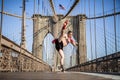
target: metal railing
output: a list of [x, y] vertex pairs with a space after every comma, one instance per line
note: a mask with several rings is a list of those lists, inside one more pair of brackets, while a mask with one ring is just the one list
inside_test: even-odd
[[109, 72], [107, 73], [115, 72], [120, 73], [120, 52], [117, 52], [106, 56], [95, 59], [81, 64], [71, 67], [65, 70], [68, 71], [76, 71], [80, 72], [78, 71], [87, 72]]

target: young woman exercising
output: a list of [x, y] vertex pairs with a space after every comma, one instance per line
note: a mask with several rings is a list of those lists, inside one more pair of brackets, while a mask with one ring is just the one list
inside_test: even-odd
[[63, 68], [64, 62], [64, 56], [63, 47], [67, 45], [69, 44], [67, 43], [71, 43], [75, 46], [77, 46], [78, 43], [73, 40], [72, 37], [73, 36], [72, 31], [68, 31], [67, 35], [65, 32], [66, 28], [66, 27], [68, 23], [68, 20], [66, 20], [63, 25], [61, 32], [61, 36], [60, 34], [59, 38], [53, 40], [52, 43], [55, 43], [55, 46], [61, 57], [60, 63], [61, 65], [62, 70], [60, 71], [64, 72], [64, 66]]

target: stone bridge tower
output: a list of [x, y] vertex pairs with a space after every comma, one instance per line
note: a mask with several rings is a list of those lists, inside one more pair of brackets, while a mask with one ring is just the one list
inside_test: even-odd
[[[51, 32], [52, 33], [54, 37], [58, 37], [58, 36], [60, 33], [60, 31], [62, 27], [63, 23], [65, 20], [69, 20], [70, 21], [67, 28], [66, 33], [68, 30], [72, 30], [73, 31], [73, 35], [75, 39], [79, 44], [77, 54], [77, 64], [83, 63], [86, 62], [87, 59], [86, 54], [86, 17], [85, 15], [69, 16], [68, 16], [64, 19], [60, 21], [56, 22], [55, 23], [52, 16], [42, 16], [39, 14], [34, 14], [33, 17], [34, 18], [33, 23], [33, 34], [34, 32], [33, 39], [33, 54], [37, 57], [41, 59], [42, 59], [42, 45], [45, 35], [49, 32]], [[62, 15], [58, 15], [59, 20], [62, 17], [64, 16]]]

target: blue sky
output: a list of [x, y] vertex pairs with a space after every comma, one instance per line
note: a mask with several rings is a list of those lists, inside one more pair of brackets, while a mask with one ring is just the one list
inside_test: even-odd
[[[4, 15], [3, 25], [3, 29], [2, 32], [5, 36], [19, 44], [20, 44], [21, 38], [21, 19], [20, 19], [13, 17]], [[89, 6], [88, 2], [89, 0], [80, 0], [80, 1], [76, 7], [73, 10], [70, 14], [71, 15], [86, 14], [87, 17], [90, 17], [94, 16], [94, 0], [90, 0], [90, 16], [89, 15]], [[105, 26], [106, 24], [107, 44], [108, 44], [107, 47], [108, 54], [110, 54], [113, 52], [114, 52], [114, 32], [114, 17], [107, 17], [109, 18], [105, 18], [106, 23]], [[98, 57], [103, 56], [105, 55], [104, 44], [103, 19], [98, 19], [96, 20], [96, 24], [97, 30], [96, 28], [97, 34], [96, 34], [97, 36], [97, 47]], [[21, 15], [22, 15], [22, 7], [21, 9], [22, 4], [22, 0], [4, 0], [4, 11], [7, 12], [14, 14]], [[61, 14], [65, 15], [71, 6], [73, 4], [74, 0], [53, 0], [54, 6], [55, 6], [55, 10], [57, 14]], [[52, 15], [52, 14], [48, 0], [40, 0], [39, 3], [39, 12], [38, 9], [38, 0], [36, 0], [36, 13], [39, 13], [43, 15]], [[32, 51], [32, 47], [33, 33], [33, 25], [32, 20], [27, 20], [26, 22], [27, 28], [26, 26], [27, 48], [30, 51]], [[91, 59], [90, 34], [90, 27], [89, 20], [87, 20], [86, 23], [86, 30], [87, 48], [87, 56], [90, 60]], [[32, 17], [32, 16], [34, 12], [34, 0], [28, 0], [26, 3], [26, 11], [27, 17]], [[113, 13], [113, 7], [114, 9], [113, 2], [115, 0], [104, 0], [105, 12], [106, 10], [105, 14]], [[95, 8], [96, 16], [104, 15], [102, 13], [102, 0], [96, 0], [96, 10]], [[95, 57], [95, 49], [94, 42], [95, 44], [94, 33], [94, 20], [91, 20], [92, 38], [92, 43], [93, 43], [92, 48], [94, 59]], [[118, 36], [120, 29], [119, 18], [120, 20], [120, 15], [116, 16], [117, 36]], [[116, 11], [119, 12], [120, 10], [120, 0], [116, 0]], [[66, 9], [67, 10], [63, 10], [59, 9], [59, 4], [62, 4]], [[119, 37], [117, 37], [118, 43], [117, 42], [118, 50], [120, 50], [120, 46]], [[3, 0], [0, 0], [0, 11], [1, 9], [1, 1]]]

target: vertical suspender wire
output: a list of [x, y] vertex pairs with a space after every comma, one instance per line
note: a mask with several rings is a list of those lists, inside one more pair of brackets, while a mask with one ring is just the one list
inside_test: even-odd
[[86, 14], [86, 0], [84, 0], [84, 14]]
[[83, 10], [82, 5], [83, 7], [82, 2], [84, 1], [81, 0], [81, 14], [83, 14]]
[[102, 0], [103, 12], [103, 21], [104, 31], [104, 35], [105, 47], [105, 53], [107, 57], [107, 50], [106, 37], [106, 32], [105, 23], [104, 10], [104, 0]]
[[[104, 41], [105, 45], [105, 52], [106, 58], [107, 60], [107, 50], [106, 37], [106, 32], [105, 23], [105, 19], [104, 14], [105, 16], [104, 11], [105, 13], [104, 8], [104, 0], [102, 0], [102, 4], [103, 8], [102, 6], [103, 10], [103, 21], [104, 33], [104, 39], [105, 43]], [[108, 72], [108, 64], [106, 60], [106, 63], [107, 69], [106, 69]]]
[[[115, 31], [114, 35], [115, 33], [115, 52], [117, 52], [117, 45], [116, 32], [116, 15], [114, 15], [114, 33]], [[114, 14], [116, 13], [116, 7], [115, 9], [116, 4], [116, 0], [112, 0], [114, 1]]]
[[[95, 55], [96, 61], [97, 59], [97, 54], [96, 41], [96, 19], [94, 19], [94, 31], [95, 43]], [[96, 17], [96, 7], [95, 9], [96, 5], [96, 0], [94, 0], [94, 17]], [[96, 62], [96, 73], [97, 71], [97, 61]]]
[[42, 2], [42, 15], [44, 14], [43, 11], [44, 6], [43, 2], [44, 4], [43, 0], [41, 0]]
[[84, 4], [84, 0], [82, 0], [82, 14], [84, 14], [84, 7], [83, 9]]
[[[91, 49], [91, 61], [93, 58], [93, 56], [92, 51], [93, 53], [92, 48], [92, 40], [91, 27], [91, 20], [89, 20], [90, 28], [90, 37]], [[90, 16], [90, 0], [88, 1], [89, 3], [89, 18]]]
[[[44, 13], [46, 16], [46, 6], [44, 6]], [[46, 1], [45, 3], [46, 0], [44, 0], [44, 5], [46, 5]]]
[[[95, 42], [95, 56], [97, 59], [97, 55], [96, 46], [96, 19], [94, 19], [94, 30], [95, 34], [94, 32]], [[95, 11], [96, 7], [95, 9], [96, 4], [96, 0], [94, 0], [94, 17], [96, 17], [96, 13]]]
[[[91, 20], [89, 20], [90, 28], [90, 37], [91, 49], [91, 62], [93, 59], [93, 54], [92, 51], [93, 53], [92, 48], [92, 38], [91, 25]], [[89, 7], [89, 18], [90, 16], [90, 0], [88, 1]], [[91, 63], [91, 72], [93, 69], [93, 65]]]
[[36, 12], [36, 0], [34, 0], [34, 15]]
[[1, 47], [2, 49], [1, 44], [2, 36], [2, 32], [3, 20], [3, 16], [4, 4], [4, 0], [2, 0], [2, 4], [1, 11], [2, 11], [1, 16], [0, 29], [0, 53], [1, 51]]
[[43, 11], [45, 17], [45, 0], [43, 0]]
[[[117, 45], [116, 32], [116, 15], [114, 15], [114, 30], [115, 38], [115, 52], [117, 52]], [[112, 0], [114, 1], [114, 14], [116, 13], [116, 0]], [[116, 65], [117, 68], [117, 72], [118, 70], [118, 59], [116, 61], [117, 63], [117, 67]]]
[[80, 6], [79, 4], [80, 9], [79, 11], [81, 15], [82, 14], [81, 11], [81, 0], [80, 2]]
[[48, 6], [49, 8], [48, 2], [46, 2], [47, 4], [47, 9], [46, 7], [47, 15], [48, 17]]
[[49, 10], [48, 12], [49, 7], [49, 3], [48, 1], [47, 12], [48, 17], [49, 15]]
[[40, 0], [38, 0], [38, 15], [39, 13], [39, 12], [40, 8], [39, 10], [40, 4]]

